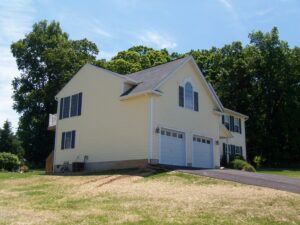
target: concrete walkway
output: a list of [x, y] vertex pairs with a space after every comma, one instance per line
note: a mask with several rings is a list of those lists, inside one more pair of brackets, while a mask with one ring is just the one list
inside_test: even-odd
[[288, 176], [275, 175], [249, 172], [234, 170], [227, 169], [223, 170], [213, 169], [196, 169], [194, 170], [180, 169], [180, 171], [187, 173], [215, 178], [219, 179], [232, 181], [240, 183], [259, 186], [266, 187], [300, 194], [300, 179], [296, 178], [286, 177]]

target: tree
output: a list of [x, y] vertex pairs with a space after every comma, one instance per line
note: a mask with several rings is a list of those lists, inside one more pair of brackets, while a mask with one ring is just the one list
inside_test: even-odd
[[98, 60], [96, 63], [97, 65], [108, 69], [115, 72], [122, 74], [127, 74], [135, 72], [154, 66], [170, 61], [178, 57], [178, 54], [174, 53], [173, 52], [171, 56], [166, 49], [158, 50], [144, 46], [133, 46], [127, 50], [119, 52], [109, 61], [103, 60]]
[[8, 120], [6, 120], [3, 125], [3, 129], [1, 129], [0, 136], [0, 152], [8, 152], [12, 153], [16, 155], [20, 158], [22, 158], [24, 154], [24, 151], [19, 140], [18, 140], [17, 136], [14, 135], [12, 131], [11, 124]]
[[298, 115], [300, 114], [300, 56], [299, 48], [290, 49], [286, 42], [280, 40], [278, 29], [274, 27], [271, 32], [264, 33], [260, 31], [249, 33], [250, 43], [244, 47], [240, 42], [234, 42], [221, 48], [212, 48], [208, 50], [193, 50], [189, 52], [195, 59], [198, 65], [208, 80], [212, 83], [221, 99], [223, 104], [227, 107], [250, 116], [246, 124], [247, 138], [247, 148], [248, 158], [252, 159], [256, 155], [261, 155], [268, 160], [265, 162], [269, 164], [295, 163], [300, 161], [300, 145], [299, 134], [300, 120]]
[[0, 152], [10, 152], [12, 148], [13, 136], [13, 135], [11, 127], [11, 123], [7, 120], [6, 120], [3, 125], [3, 127], [2, 131], [0, 135]]
[[21, 75], [14, 78], [12, 85], [13, 89], [14, 109], [21, 114], [18, 131], [17, 133], [25, 150], [25, 157], [29, 160], [37, 164], [41, 165], [49, 153], [53, 150], [54, 143], [54, 133], [47, 131], [48, 121], [48, 115], [51, 113], [56, 113], [57, 104], [54, 97], [59, 91], [85, 63], [89, 62], [93, 63], [98, 52], [97, 46], [86, 39], [78, 40], [70, 40], [67, 33], [63, 32], [58, 22], [54, 21], [50, 23], [44, 20], [33, 25], [33, 30], [22, 39], [12, 44], [11, 49], [13, 55], [16, 59], [17, 65]]

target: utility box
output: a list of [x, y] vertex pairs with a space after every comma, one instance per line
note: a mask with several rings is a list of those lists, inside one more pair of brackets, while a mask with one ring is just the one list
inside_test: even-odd
[[85, 163], [83, 162], [73, 162], [72, 165], [72, 172], [80, 172], [84, 171], [84, 167]]

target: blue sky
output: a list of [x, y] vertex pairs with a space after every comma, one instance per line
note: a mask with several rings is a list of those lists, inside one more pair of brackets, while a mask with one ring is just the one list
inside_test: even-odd
[[248, 43], [248, 33], [255, 30], [270, 31], [273, 26], [278, 26], [280, 33], [280, 37], [284, 40], [288, 41], [291, 47], [300, 46], [300, 0], [294, 0], [190, 0], [181, 1], [169, 0], [88, 0], [80, 1], [70, 0], [0, 0], [0, 127], [6, 119], [11, 121], [14, 128], [17, 128], [18, 115], [12, 110], [12, 96], [11, 79], [19, 74], [13, 57], [10, 52], [10, 44], [23, 37], [30, 30], [33, 23], [43, 19], [59, 21], [63, 30], [69, 33], [71, 39], [87, 38], [96, 43], [100, 51], [98, 58], [109, 58], [117, 52], [138, 44], [142, 44], [159, 49], [166, 48], [170, 51], [184, 52], [194, 49], [210, 48], [214, 46], [220, 47], [233, 41], [239, 40], [246, 44]]

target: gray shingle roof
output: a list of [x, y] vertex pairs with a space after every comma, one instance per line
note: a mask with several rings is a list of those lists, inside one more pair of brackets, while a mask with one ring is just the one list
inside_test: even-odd
[[[171, 73], [175, 70], [182, 64], [186, 61], [191, 58], [191, 56], [187, 56], [187, 57], [182, 58], [166, 63], [156, 66], [140, 71], [128, 75], [126, 76], [137, 82], [139, 84], [128, 93], [126, 93], [127, 95], [136, 94], [141, 92], [150, 91], [152, 90], [163, 80]], [[123, 95], [124, 96], [125, 92]]]

